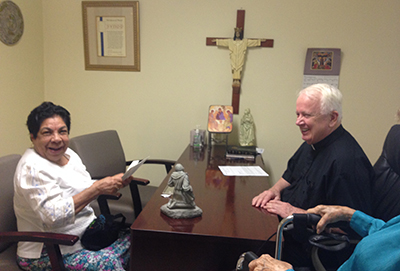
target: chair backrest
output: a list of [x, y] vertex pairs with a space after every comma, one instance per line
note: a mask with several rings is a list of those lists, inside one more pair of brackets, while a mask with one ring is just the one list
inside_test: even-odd
[[[13, 208], [13, 200], [14, 190], [13, 179], [16, 167], [22, 155], [12, 154], [0, 158], [0, 207], [0, 232], [13, 231], [17, 230], [15, 214]], [[2, 251], [10, 245], [6, 243], [0, 243], [0, 251]]]
[[373, 216], [387, 221], [400, 214], [400, 135], [400, 125], [394, 125], [390, 130], [385, 140], [381, 155], [374, 165], [375, 175], [376, 173], [373, 192], [373, 208], [374, 206]]
[[70, 139], [70, 143], [69, 147], [79, 155], [87, 169], [93, 179], [98, 179], [120, 173], [126, 171], [126, 164], [124, 152], [118, 135], [114, 129], [95, 133], [78, 136]]

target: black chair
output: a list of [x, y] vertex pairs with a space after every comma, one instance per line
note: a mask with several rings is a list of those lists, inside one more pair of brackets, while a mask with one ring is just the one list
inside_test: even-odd
[[400, 214], [400, 199], [399, 195], [400, 191], [400, 125], [393, 125], [388, 133], [384, 143], [382, 153], [374, 165], [375, 174], [375, 179], [373, 191], [373, 216], [382, 220], [387, 221]]
[[[115, 130], [109, 130], [78, 136], [70, 139], [70, 147], [79, 155], [87, 169], [93, 179], [99, 179], [126, 171], [126, 167], [133, 161], [126, 161], [124, 152], [118, 134]], [[98, 198], [99, 208], [101, 213], [123, 213], [130, 224], [134, 218], [138, 216], [142, 209], [156, 191], [157, 187], [148, 186], [149, 181], [141, 178], [134, 178], [129, 187], [120, 190], [122, 197], [117, 201], [108, 201], [108, 205], [104, 203], [107, 200], [103, 197]], [[164, 165], [167, 173], [170, 171], [176, 161], [166, 160], [148, 159], [144, 164], [157, 164]], [[97, 214], [96, 208], [94, 207]]]
[[59, 245], [65, 245], [72, 246], [79, 240], [78, 236], [62, 234], [38, 232], [17, 232], [16, 219], [13, 207], [13, 198], [14, 192], [13, 179], [16, 167], [21, 156], [15, 154], [6, 156], [0, 158], [0, 181], [1, 185], [0, 194], [0, 221], [0, 270], [5, 270], [9, 271], [16, 270], [20, 270], [16, 263], [16, 253], [17, 243], [21, 241], [38, 242], [44, 243], [48, 251], [53, 271], [54, 270], [65, 270]]

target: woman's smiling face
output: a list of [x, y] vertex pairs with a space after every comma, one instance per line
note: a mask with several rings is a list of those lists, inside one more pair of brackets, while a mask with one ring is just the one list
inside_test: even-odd
[[65, 157], [64, 154], [67, 149], [69, 145], [69, 132], [67, 126], [61, 117], [57, 115], [53, 115], [55, 116], [48, 118], [43, 121], [37, 135], [35, 139], [32, 133], [31, 136], [31, 140], [34, 146], [35, 151], [44, 158], [48, 160], [61, 166], [66, 164], [68, 162]]

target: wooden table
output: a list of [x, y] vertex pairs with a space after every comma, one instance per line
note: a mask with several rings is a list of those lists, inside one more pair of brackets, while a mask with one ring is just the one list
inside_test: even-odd
[[275, 237], [269, 242], [264, 242], [277, 231], [278, 220], [275, 215], [267, 214], [258, 209], [251, 206], [251, 200], [256, 195], [269, 187], [268, 177], [231, 177], [223, 176], [217, 165], [258, 165], [264, 168], [264, 164], [261, 156], [257, 156], [256, 162], [239, 163], [227, 161], [224, 156], [225, 146], [214, 146], [210, 149], [205, 149], [200, 153], [194, 152], [193, 147], [188, 146], [178, 160], [184, 167], [189, 176], [189, 180], [194, 192], [196, 205], [203, 210], [203, 216], [190, 219], [171, 219], [160, 212], [160, 207], [168, 202], [168, 199], [162, 198], [161, 194], [167, 184], [170, 175], [168, 175], [131, 227], [132, 244], [131, 249], [131, 270], [138, 271], [142, 270], [149, 271], [157, 270], [192, 271], [201, 270], [214, 271], [234, 270], [237, 260], [241, 253], [251, 250], [257, 252], [263, 245], [263, 251], [267, 250], [270, 254], [274, 255]]

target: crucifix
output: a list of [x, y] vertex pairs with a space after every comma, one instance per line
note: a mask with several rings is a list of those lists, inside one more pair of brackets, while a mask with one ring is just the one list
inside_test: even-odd
[[234, 39], [225, 38], [221, 38], [211, 37], [206, 38], [206, 45], [213, 46], [221, 46], [228, 47], [230, 51], [231, 64], [233, 80], [232, 89], [232, 99], [233, 113], [238, 115], [239, 109], [240, 93], [241, 79], [241, 75], [244, 63], [245, 57], [246, 52], [248, 47], [273, 47], [274, 39], [243, 39], [244, 31], [245, 10], [237, 10], [237, 18]]

